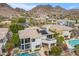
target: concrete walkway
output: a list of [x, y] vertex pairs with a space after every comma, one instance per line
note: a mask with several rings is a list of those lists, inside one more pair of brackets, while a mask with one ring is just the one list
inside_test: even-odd
[[42, 47], [41, 50], [39, 52], [41, 56], [46, 56], [44, 53], [44, 49]]

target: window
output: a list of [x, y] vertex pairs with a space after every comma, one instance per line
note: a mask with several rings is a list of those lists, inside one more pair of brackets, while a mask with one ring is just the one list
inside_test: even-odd
[[35, 42], [35, 39], [32, 39], [32, 42]]
[[22, 49], [24, 50], [24, 45], [22, 45]]
[[25, 43], [29, 43], [30, 42], [30, 38], [26, 38], [25, 41]]
[[26, 44], [25, 46], [25, 50], [26, 49], [30, 48], [30, 44]]
[[28, 42], [30, 42], [30, 38], [28, 38]]
[[24, 39], [21, 39], [21, 43], [23, 44], [24, 43]]
[[29, 43], [28, 42], [27, 40], [29, 39], [25, 39], [25, 43]]
[[1, 39], [0, 42], [1, 44], [3, 41], [3, 39]]
[[47, 35], [47, 38], [52, 38], [52, 35]]
[[40, 47], [40, 45], [36, 45], [36, 48]]

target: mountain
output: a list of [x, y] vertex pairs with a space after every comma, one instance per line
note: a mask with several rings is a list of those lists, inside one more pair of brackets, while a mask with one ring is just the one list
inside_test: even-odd
[[21, 8], [16, 7], [15, 9], [17, 12], [22, 13], [23, 11], [23, 13], [27, 11]]
[[79, 9], [70, 9], [69, 12], [70, 17], [73, 19], [79, 19]]
[[52, 6], [50, 5], [39, 5], [37, 6], [28, 12], [33, 16], [38, 17], [46, 17], [47, 15], [51, 15], [52, 10]]
[[62, 6], [58, 6], [52, 7], [52, 6], [48, 4], [49, 5], [39, 5], [35, 7], [28, 11], [25, 10], [21, 8], [16, 7], [18, 8], [13, 8], [7, 4], [5, 3], [0, 3], [0, 18], [2, 19], [4, 17], [10, 18], [14, 17], [18, 17], [22, 16], [27, 18], [28, 17], [33, 17], [40, 18], [38, 17], [45, 18], [49, 18], [47, 17], [52, 18], [60, 19], [63, 18], [75, 19], [79, 19], [79, 9], [73, 9], [67, 10], [61, 7]]
[[15, 8], [15, 9], [21, 16], [26, 18], [29, 17], [31, 16], [27, 13], [29, 12], [21, 8], [16, 7], [18, 8]]
[[75, 19], [79, 19], [79, 9], [72, 9], [68, 10], [61, 7], [62, 6], [57, 6], [53, 7], [50, 5], [39, 5], [33, 8], [33, 9], [29, 11], [29, 14], [34, 17], [38, 17], [45, 18], [47, 17], [54, 18], [58, 19], [63, 18]]
[[7, 4], [5, 3], [0, 3], [0, 16], [10, 18], [19, 16], [21, 15], [17, 12], [16, 11], [16, 10]]
[[67, 12], [67, 10], [59, 6], [53, 7], [50, 5], [39, 5], [33, 8], [33, 9], [29, 11], [30, 15], [34, 16], [35, 17], [40, 17], [44, 18], [45, 17], [52, 17], [56, 18], [61, 16], [62, 15], [66, 14]]

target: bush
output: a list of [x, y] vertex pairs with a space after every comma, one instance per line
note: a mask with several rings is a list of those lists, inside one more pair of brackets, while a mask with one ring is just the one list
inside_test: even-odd
[[52, 47], [50, 52], [52, 53], [50, 55], [58, 56], [59, 55], [62, 53], [62, 49], [60, 47], [56, 46]]
[[75, 54], [79, 56], [79, 45], [76, 45], [75, 48]]
[[17, 54], [19, 51], [20, 50], [14, 50], [14, 54]]
[[26, 21], [26, 19], [24, 18], [13, 18], [12, 21], [12, 23], [25, 23]]
[[11, 42], [7, 42], [6, 46], [5, 46], [7, 51], [8, 50], [11, 48], [14, 48], [14, 44]]
[[26, 21], [26, 19], [24, 18], [19, 18], [18, 21], [18, 23], [25, 23]]

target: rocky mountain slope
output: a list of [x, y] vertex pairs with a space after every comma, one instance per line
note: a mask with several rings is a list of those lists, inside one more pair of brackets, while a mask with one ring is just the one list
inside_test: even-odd
[[35, 7], [31, 10], [29, 12], [30, 15], [36, 17], [44, 17], [42, 18], [46, 17], [59, 18], [68, 18], [72, 19], [79, 18], [79, 9], [73, 9], [67, 10], [59, 6], [53, 7], [50, 5], [39, 5]]
[[5, 3], [0, 3], [0, 16], [5, 17], [10, 17], [8, 18], [20, 16], [21, 15], [17, 12], [16, 11], [16, 10], [12, 8], [12, 7]]
[[25, 10], [21, 8], [17, 8], [19, 7], [15, 8], [15, 9], [8, 5], [9, 4], [4, 3], [0, 3], [0, 17], [9, 17], [7, 18], [15, 17], [19, 16], [18, 17], [22, 16], [27, 17], [27, 16], [31, 17], [35, 17], [39, 18], [37, 17], [45, 18], [49, 17], [50, 18], [57, 18], [55, 19], [64, 18], [77, 19], [79, 19], [79, 9], [73, 9], [67, 10], [59, 6], [53, 7], [52, 6], [48, 4], [49, 5], [39, 5], [35, 7], [28, 11]]

